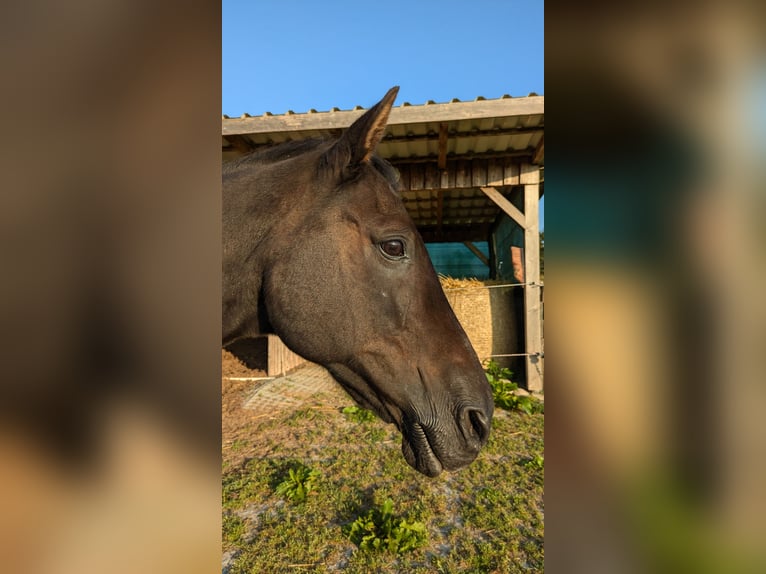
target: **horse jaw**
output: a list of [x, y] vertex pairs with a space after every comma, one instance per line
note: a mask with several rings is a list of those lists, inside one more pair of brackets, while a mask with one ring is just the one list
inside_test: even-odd
[[337, 381], [358, 405], [373, 412], [384, 422], [395, 425], [398, 430], [402, 431], [402, 414], [398, 409], [390, 407], [386, 401], [380, 397], [373, 391], [373, 387], [361, 376], [343, 364], [335, 363], [325, 366]]

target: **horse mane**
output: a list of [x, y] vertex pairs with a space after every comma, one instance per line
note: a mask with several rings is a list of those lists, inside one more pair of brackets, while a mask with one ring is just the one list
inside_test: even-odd
[[311, 151], [331, 140], [318, 138], [309, 138], [311, 139], [297, 140], [280, 143], [267, 148], [253, 151], [241, 157], [226, 163], [223, 167], [225, 171], [246, 164], [273, 163]]
[[398, 193], [400, 181], [400, 172], [392, 165], [387, 161], [374, 154], [371, 159], [372, 164], [378, 172], [382, 174], [391, 185], [394, 190]]
[[[265, 149], [256, 150], [234, 160], [224, 163], [223, 168], [224, 173], [246, 164], [265, 164], [274, 163], [312, 151], [333, 140], [326, 138], [309, 138], [309, 139], [289, 141], [274, 145]], [[398, 170], [385, 160], [374, 154], [369, 161], [377, 171], [386, 178], [395, 190], [398, 189], [400, 176]]]

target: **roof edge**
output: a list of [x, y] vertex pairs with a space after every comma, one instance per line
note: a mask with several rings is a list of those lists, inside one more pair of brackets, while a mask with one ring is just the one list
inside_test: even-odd
[[[441, 104], [431, 103], [416, 105], [405, 104], [392, 108], [388, 123], [388, 126], [430, 122], [445, 122], [474, 119], [544, 114], [544, 96], [528, 96], [516, 98], [480, 99], [469, 102], [455, 101]], [[290, 112], [282, 115], [268, 115], [234, 118], [222, 118], [222, 135], [254, 134], [259, 133], [337, 129], [345, 129], [364, 113], [365, 109], [344, 110], [346, 111], [311, 112], [298, 114]]]

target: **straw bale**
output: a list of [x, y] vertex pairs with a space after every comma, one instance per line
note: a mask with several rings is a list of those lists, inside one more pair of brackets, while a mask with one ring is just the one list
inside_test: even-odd
[[[517, 353], [522, 352], [519, 348], [519, 336], [513, 297], [513, 290], [521, 287], [504, 287], [489, 289], [485, 287], [493, 285], [503, 285], [501, 281], [483, 281], [476, 279], [457, 279], [440, 275], [440, 282], [447, 298], [456, 315], [481, 361], [492, 355]], [[509, 361], [498, 361], [502, 364]]]

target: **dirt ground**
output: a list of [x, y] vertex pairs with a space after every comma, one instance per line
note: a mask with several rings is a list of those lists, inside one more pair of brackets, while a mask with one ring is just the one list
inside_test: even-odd
[[229, 377], [266, 377], [265, 371], [248, 368], [244, 363], [229, 351], [222, 349], [222, 452], [225, 460], [232, 444], [243, 439], [247, 429], [254, 422], [253, 413], [243, 408], [246, 398], [254, 389], [256, 382], [252, 381], [230, 380]]
[[[241, 348], [222, 349], [222, 458], [225, 466], [237, 466], [245, 460], [267, 455], [278, 438], [274, 436], [275, 429], [270, 428], [268, 440], [258, 432], [260, 427], [276, 419], [287, 417], [297, 406], [288, 404], [265, 414], [244, 405], [257, 389], [269, 383], [265, 370], [265, 347], [261, 348], [256, 345], [245, 346]], [[324, 390], [307, 398], [299, 408], [336, 411], [353, 403], [339, 386], [328, 391]], [[257, 380], [236, 380], [239, 378], [249, 378]]]
[[[265, 369], [266, 363], [265, 349], [261, 347], [254, 341], [249, 344], [240, 344], [222, 350], [222, 454], [224, 463], [236, 464], [247, 458], [255, 457], [261, 454], [257, 442], [252, 441], [255, 429], [265, 416], [245, 407], [246, 401], [258, 387], [268, 381]], [[237, 380], [245, 378], [265, 380]]]

